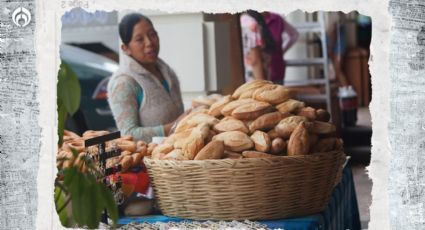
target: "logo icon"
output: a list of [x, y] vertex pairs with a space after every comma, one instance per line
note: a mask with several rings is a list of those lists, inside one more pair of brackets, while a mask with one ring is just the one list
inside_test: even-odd
[[30, 23], [31, 19], [31, 14], [28, 9], [27, 9], [23, 7], [18, 7], [17, 10], [16, 8], [12, 14], [12, 19], [14, 23], [15, 24], [19, 27], [24, 27], [28, 25]]

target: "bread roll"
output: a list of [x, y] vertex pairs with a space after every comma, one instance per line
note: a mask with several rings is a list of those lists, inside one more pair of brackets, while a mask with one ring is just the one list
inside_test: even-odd
[[232, 114], [233, 110], [240, 106], [248, 103], [255, 102], [255, 100], [250, 98], [245, 98], [247, 99], [243, 99], [232, 101], [226, 104], [221, 111], [221, 114], [225, 116], [230, 116]]
[[214, 130], [219, 133], [223, 132], [232, 131], [240, 131], [248, 134], [248, 129], [243, 122], [237, 119], [230, 117], [226, 117], [219, 122], [219, 123], [214, 126]]
[[174, 149], [174, 150], [165, 155], [162, 159], [165, 160], [188, 160], [188, 158], [184, 156], [184, 154], [182, 150], [183, 149]]
[[221, 111], [224, 107], [224, 106], [230, 102], [231, 102], [232, 99], [230, 95], [226, 95], [228, 96], [225, 96], [210, 106], [209, 111], [208, 109], [208, 114], [215, 117], [218, 117], [222, 115], [221, 112]]
[[305, 155], [309, 153], [310, 147], [309, 134], [305, 124], [305, 122], [300, 122], [296, 128], [291, 135], [289, 140], [288, 143], [288, 148], [287, 150], [288, 156], [299, 155]]
[[306, 118], [302, 116], [291, 116], [286, 118], [285, 118], [278, 123], [275, 128], [275, 130], [279, 136], [285, 138], [285, 139], [288, 138], [298, 125], [299, 123], [308, 121], [307, 118]]
[[318, 134], [331, 134], [335, 132], [336, 132], [336, 128], [333, 124], [328, 122], [314, 121], [312, 125], [309, 128], [310, 132]]
[[214, 140], [212, 141], [203, 147], [195, 157], [194, 160], [216, 159], [221, 159], [224, 154], [224, 142], [220, 140]]
[[152, 152], [152, 158], [155, 159], [160, 159], [162, 154], [163, 155], [164, 155], [172, 151], [174, 148], [173, 146], [167, 143], [163, 143], [155, 147]]
[[305, 103], [297, 100], [291, 99], [288, 100], [277, 105], [276, 106], [277, 110], [282, 113], [292, 113], [297, 111], [300, 109], [305, 107]]
[[133, 164], [133, 159], [132, 157], [127, 155], [123, 157], [120, 163], [121, 165], [121, 171], [124, 172], [128, 171], [131, 167]]
[[232, 95], [232, 98], [237, 99], [238, 99], [241, 94], [246, 91], [250, 91], [250, 90], [258, 88], [266, 84], [271, 84], [272, 82], [265, 80], [254, 80], [249, 82], [248, 82], [240, 86], [236, 89]]
[[187, 137], [185, 141], [183, 144], [182, 149], [184, 156], [185, 157], [190, 160], [193, 160], [199, 151], [203, 148], [205, 143], [204, 142], [205, 136], [204, 138], [200, 132], [192, 132], [192, 133], [188, 139]]
[[294, 97], [296, 95], [296, 91], [293, 90], [280, 85], [272, 84], [274, 85], [266, 85], [256, 90], [253, 95], [253, 98], [257, 100], [267, 102], [273, 105], [276, 105], [281, 103], [289, 99]]
[[214, 99], [210, 98], [207, 96], [201, 95], [203, 96], [200, 96], [192, 100], [192, 107], [205, 106], [209, 108], [215, 101]]
[[135, 153], [130, 156], [133, 158], [132, 163], [133, 163], [132, 167], [139, 167], [141, 164], [141, 160], [143, 157], [142, 153]]
[[313, 153], [328, 152], [334, 150], [336, 139], [337, 138], [325, 138], [318, 140], [318, 141], [314, 147], [313, 147], [312, 151]]
[[306, 108], [302, 108], [298, 110], [297, 115], [306, 117], [309, 121], [313, 121], [316, 120], [316, 110], [314, 108], [310, 107], [304, 107]]
[[283, 140], [284, 139], [278, 137], [278, 138], [273, 139], [272, 143], [271, 144], [271, 153], [275, 155], [284, 155], [287, 151], [287, 142]]
[[317, 109], [316, 112], [316, 120], [318, 121], [327, 122], [330, 120], [330, 116], [331, 117], [329, 112], [323, 109]]
[[192, 123], [190, 124], [187, 123], [191, 118], [199, 114], [208, 114], [208, 109], [201, 109], [197, 108], [195, 109], [194, 109], [187, 115], [182, 118], [178, 123], [175, 130], [176, 133], [179, 132], [189, 129], [195, 126], [197, 125]]
[[228, 132], [224, 132], [219, 134], [214, 137], [213, 136], [213, 140], [220, 140], [224, 142], [225, 148], [225, 149], [236, 152], [239, 152], [250, 149], [255, 145], [248, 135], [240, 131], [230, 131]]
[[248, 104], [241, 105], [236, 108], [232, 111], [231, 116], [237, 119], [244, 120], [253, 120], [266, 113], [270, 112], [273, 108], [269, 103], [265, 102], [261, 102], [257, 101], [259, 102], [246, 103]]
[[281, 113], [277, 111], [277, 112], [268, 113], [260, 116], [252, 122], [249, 126], [249, 130], [252, 134], [255, 130], [259, 130], [266, 131], [273, 128], [283, 119], [284, 115]]
[[254, 143], [255, 147], [256, 150], [260, 152], [267, 152], [269, 151], [271, 146], [271, 142], [269, 136], [264, 132], [257, 130], [251, 135], [251, 139]]

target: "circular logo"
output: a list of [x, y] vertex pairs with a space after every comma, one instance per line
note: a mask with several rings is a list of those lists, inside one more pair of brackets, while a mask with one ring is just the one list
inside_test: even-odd
[[23, 7], [18, 7], [17, 10], [16, 8], [12, 14], [12, 19], [15, 25], [16, 25], [19, 27], [24, 27], [28, 25], [30, 23], [31, 19], [31, 14], [28, 9], [27, 9]]

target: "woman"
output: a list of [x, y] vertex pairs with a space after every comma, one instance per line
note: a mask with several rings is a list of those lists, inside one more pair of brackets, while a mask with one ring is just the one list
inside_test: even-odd
[[158, 35], [150, 19], [143, 15], [138, 13], [134, 13], [124, 16], [119, 25], [119, 34], [122, 41], [121, 48], [123, 52], [120, 61], [120, 67], [113, 75], [108, 84], [108, 101], [118, 128], [123, 135], [131, 135], [136, 140], [142, 140], [147, 142], [151, 142], [153, 136], [164, 136], [168, 135], [174, 123], [183, 113], [183, 106], [179, 83], [175, 72], [162, 60], [158, 56], [160, 48], [159, 39]]
[[[286, 65], [284, 59], [284, 55], [289, 48], [298, 40], [299, 34], [297, 30], [291, 25], [283, 19], [280, 15], [270, 12], [263, 12], [262, 14], [265, 20], [267, 27], [271, 34], [275, 42], [276, 47], [271, 54], [271, 58], [268, 70], [269, 80], [277, 84], [283, 84], [285, 75]], [[286, 38], [284, 42], [284, 37]]]
[[270, 32], [267, 27], [262, 15], [256, 11], [249, 10], [240, 16], [241, 29], [242, 33], [242, 40], [244, 60], [245, 70], [245, 81], [247, 82], [256, 79], [268, 79], [268, 67], [270, 60], [270, 56], [276, 46]]
[[[285, 64], [283, 57], [285, 53], [295, 42], [298, 38], [299, 35], [297, 31], [278, 14], [267, 12], [260, 13], [249, 9], [246, 13], [242, 14], [240, 19], [241, 23], [245, 70], [245, 80], [249, 81], [253, 79], [266, 79], [278, 84], [283, 84], [285, 72]], [[283, 35], [286, 35], [287, 41], [283, 42]]]

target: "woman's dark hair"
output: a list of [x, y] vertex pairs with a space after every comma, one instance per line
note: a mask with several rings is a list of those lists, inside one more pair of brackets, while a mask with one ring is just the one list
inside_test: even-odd
[[255, 19], [258, 24], [260, 25], [261, 29], [261, 35], [265, 43], [264, 51], [268, 53], [269, 53], [273, 52], [276, 47], [275, 41], [274, 40], [272, 36], [270, 31], [267, 26], [263, 16], [262, 14], [256, 11], [252, 10], [247, 10], [247, 14]]
[[148, 17], [147, 17], [139, 13], [132, 13], [124, 16], [121, 20], [119, 24], [119, 34], [122, 41], [125, 45], [129, 45], [128, 44], [131, 40], [133, 32], [134, 26], [142, 20], [146, 20], [152, 27], [153, 25], [151, 21]]

